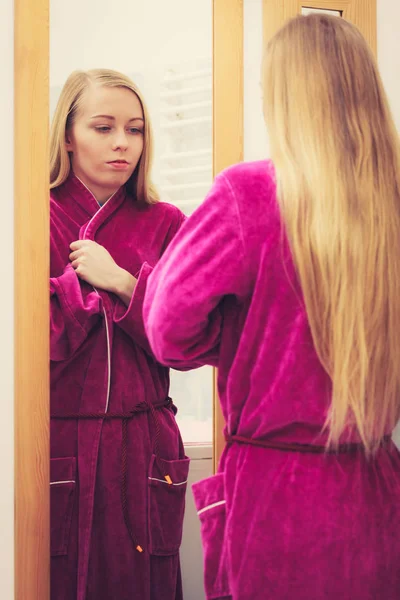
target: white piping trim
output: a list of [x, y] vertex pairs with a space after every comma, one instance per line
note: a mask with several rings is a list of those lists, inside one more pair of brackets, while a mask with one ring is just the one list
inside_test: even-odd
[[205, 512], [219, 506], [226, 504], [226, 500], [222, 500], [209, 505], [205, 507], [197, 512], [197, 515], [200, 515]]
[[[167, 485], [172, 485], [169, 483], [165, 480], [160, 479], [151, 477], [148, 477], [148, 479], [154, 481], [158, 481]], [[186, 484], [188, 481], [189, 480], [184, 480], [186, 481], [176, 483], [172, 483], [173, 486], [178, 486]]]
[[[93, 220], [97, 215], [109, 202], [115, 195], [119, 190], [121, 188], [118, 188], [103, 205], [99, 205], [100, 207], [89, 221], [84, 231], [83, 238], [84, 239], [85, 239], [86, 233], [88, 228]], [[93, 194], [87, 186], [78, 178], [77, 178], [88, 191], [92, 196], [98, 205], [98, 202]]]
[[76, 481], [74, 480], [64, 480], [60, 481], [50, 482], [50, 485], [56, 485], [61, 484], [74, 483], [75, 485]]
[[91, 191], [78, 176], [74, 173], [74, 175], [78, 180], [87, 190], [93, 197], [96, 201], [98, 205], [99, 204], [93, 193]]
[[[111, 353], [110, 340], [109, 329], [106, 311], [103, 305], [103, 311], [105, 322], [106, 333], [107, 343], [107, 372], [108, 376], [107, 385], [107, 391], [105, 408], [104, 412], [107, 413], [108, 411], [110, 394], [111, 378]], [[84, 231], [83, 235], [83, 239], [85, 239], [87, 230], [93, 220], [97, 215], [107, 204], [119, 190], [119, 188], [99, 209], [93, 216], [89, 221]], [[94, 196], [87, 186], [78, 178], [78, 179], [82, 184], [89, 192], [97, 202], [96, 198]], [[100, 295], [97, 289], [93, 286], [92, 286], [98, 295]]]
[[107, 413], [109, 404], [110, 393], [111, 375], [111, 352], [110, 343], [109, 328], [107, 319], [107, 315], [104, 306], [103, 308], [104, 315], [105, 321], [106, 330], [107, 344], [107, 366], [108, 372], [107, 393], [106, 400], [105, 413]]

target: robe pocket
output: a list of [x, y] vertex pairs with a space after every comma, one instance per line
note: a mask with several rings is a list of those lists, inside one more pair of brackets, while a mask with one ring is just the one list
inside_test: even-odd
[[230, 597], [230, 592], [225, 534], [226, 516], [226, 508], [224, 478], [224, 473], [219, 473], [211, 477], [193, 484], [192, 489], [197, 512], [201, 523], [201, 532], [204, 561], [204, 584], [207, 600]]
[[[149, 552], [153, 555], [164, 556], [176, 554], [179, 550], [181, 544], [185, 506], [185, 497], [187, 486], [190, 459], [186, 457], [182, 459], [169, 461], [157, 458], [152, 454], [148, 478], [148, 517], [149, 539]], [[173, 483], [169, 484], [166, 480], [160, 466], [166, 475], [167, 473]]]
[[50, 460], [50, 514], [51, 536], [51, 556], [56, 556], [67, 555], [68, 549], [76, 484], [76, 457], [67, 457], [65, 458], [55, 458]]

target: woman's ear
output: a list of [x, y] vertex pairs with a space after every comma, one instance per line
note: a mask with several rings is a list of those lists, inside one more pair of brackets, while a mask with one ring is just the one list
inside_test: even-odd
[[67, 151], [71, 151], [73, 150], [72, 146], [72, 142], [70, 132], [67, 130], [65, 133], [65, 146]]

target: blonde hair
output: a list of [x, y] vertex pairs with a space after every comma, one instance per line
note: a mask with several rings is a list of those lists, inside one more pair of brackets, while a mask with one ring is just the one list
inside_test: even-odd
[[264, 112], [270, 138], [271, 156], [276, 169], [278, 200], [302, 290], [314, 344], [321, 362], [332, 381], [332, 401], [325, 425], [329, 430], [328, 446], [336, 446], [345, 430], [357, 429], [368, 455], [374, 452], [385, 434], [394, 427], [400, 412], [400, 152], [399, 139], [373, 55], [359, 31], [344, 19], [325, 15], [309, 15], [295, 18], [286, 24], [268, 44], [263, 67]]
[[107, 87], [122, 87], [130, 90], [136, 95], [140, 102], [144, 113], [144, 145], [142, 154], [137, 167], [126, 185], [127, 189], [135, 198], [138, 202], [151, 204], [159, 201], [159, 196], [150, 178], [153, 149], [153, 135], [148, 112], [142, 94], [134, 83], [126, 76], [116, 71], [105, 69], [95, 69], [87, 71], [75, 71], [68, 78], [61, 92], [52, 122], [50, 137], [50, 190], [59, 186], [67, 179], [71, 168], [69, 155], [65, 145], [65, 133], [72, 126], [84, 94], [90, 85], [94, 84]]

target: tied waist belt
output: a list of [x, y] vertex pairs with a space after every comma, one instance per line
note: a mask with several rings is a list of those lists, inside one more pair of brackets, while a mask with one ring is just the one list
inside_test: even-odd
[[[342, 444], [334, 449], [328, 449], [323, 445], [318, 445], [305, 443], [287, 442], [275, 440], [261, 439], [261, 440], [249, 438], [243, 436], [226, 434], [225, 439], [228, 445], [235, 443], [244, 444], [289, 452], [297, 452], [319, 454], [326, 454], [349, 453], [356, 452], [364, 449], [362, 443], [352, 443]], [[391, 436], [385, 436], [382, 440], [381, 445], [382, 447], [388, 444], [391, 440]]]
[[160, 435], [160, 427], [159, 420], [156, 413], [156, 409], [167, 408], [171, 408], [176, 414], [176, 408], [173, 403], [172, 399], [168, 396], [164, 401], [153, 404], [147, 400], [136, 405], [130, 410], [126, 412], [109, 412], [105, 413], [99, 412], [84, 412], [55, 414], [51, 414], [51, 419], [61, 420], [76, 419], [101, 419], [105, 420], [116, 419], [122, 419], [121, 469], [121, 500], [124, 519], [131, 540], [136, 550], [142, 554], [143, 548], [136, 540], [131, 527], [127, 507], [127, 425], [129, 420], [139, 413], [151, 412], [154, 421], [156, 432], [154, 444], [154, 453], [159, 468], [168, 484], [173, 484], [172, 480], [169, 474], [165, 472], [165, 469], [159, 458], [158, 444]]

